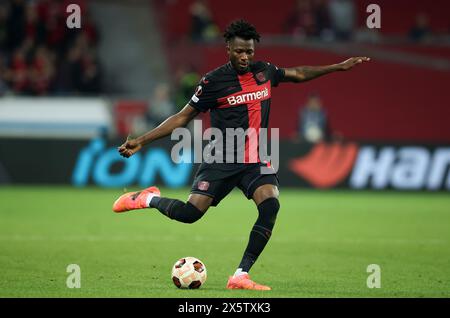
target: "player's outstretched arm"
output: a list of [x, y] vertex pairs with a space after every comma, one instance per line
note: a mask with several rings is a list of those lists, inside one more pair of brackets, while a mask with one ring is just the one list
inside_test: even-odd
[[135, 153], [139, 151], [143, 146], [153, 141], [164, 137], [172, 133], [173, 130], [180, 127], [184, 127], [198, 114], [198, 110], [188, 104], [179, 112], [171, 116], [162, 123], [159, 126], [143, 135], [138, 137], [134, 139], [127, 139], [118, 149], [120, 155], [127, 158], [131, 156]]
[[331, 65], [323, 66], [302, 66], [291, 68], [285, 68], [285, 76], [283, 81], [288, 82], [292, 82], [296, 83], [308, 81], [314, 79], [323, 75], [338, 71], [346, 71], [361, 63], [370, 61], [370, 58], [366, 57], [352, 57], [340, 63]]

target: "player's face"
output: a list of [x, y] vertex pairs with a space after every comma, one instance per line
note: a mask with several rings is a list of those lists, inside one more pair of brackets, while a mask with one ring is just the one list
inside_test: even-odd
[[248, 69], [251, 62], [253, 60], [255, 47], [254, 46], [254, 39], [249, 40], [245, 40], [239, 37], [235, 37], [229, 42], [227, 46], [227, 50], [229, 57], [230, 61], [235, 69], [240, 73], [245, 73]]

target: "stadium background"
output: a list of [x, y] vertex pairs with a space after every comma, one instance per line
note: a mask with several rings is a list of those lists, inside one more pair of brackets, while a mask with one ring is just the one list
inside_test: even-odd
[[[155, 126], [186, 104], [202, 75], [227, 61], [221, 33], [228, 22], [241, 17], [255, 24], [262, 36], [255, 59], [268, 61], [280, 67], [333, 64], [352, 56], [370, 56], [372, 61], [349, 72], [337, 73], [301, 85], [285, 84], [274, 90], [270, 126], [280, 129], [280, 172], [282, 213], [276, 234], [253, 272], [261, 278], [275, 283], [274, 297], [448, 297], [450, 293], [449, 271], [450, 151], [450, 91], [450, 30], [448, 1], [439, 0], [428, 6], [424, 1], [374, 1], [381, 7], [381, 29], [367, 29], [367, 7], [372, 1], [359, 0], [207, 1], [176, 0], [130, 1], [95, 0], [91, 1], [11, 0], [0, 2], [0, 135], [1, 297], [109, 296], [170, 297], [261, 297], [243, 293], [231, 294], [221, 290], [224, 278], [234, 270], [255, 216], [255, 208], [236, 191], [205, 218], [191, 226], [171, 223], [154, 214], [149, 217], [112, 215], [111, 204], [124, 188], [136, 189], [156, 183], [164, 192], [181, 199], [186, 197], [196, 166], [170, 162], [170, 138], [159, 141], [128, 161], [119, 157], [115, 149], [129, 135], [137, 135]], [[211, 274], [208, 283], [200, 294], [179, 294], [165, 277], [177, 258], [191, 254], [204, 260]], [[319, 97], [328, 121], [322, 137], [303, 135], [300, 117], [312, 94]], [[387, 269], [381, 290], [366, 288], [366, 267], [373, 262]], [[81, 262], [84, 283], [80, 291], [66, 288], [66, 265]], [[70, 29], [65, 26], [70, 2], [81, 6], [81, 29]], [[243, 220], [242, 226], [224, 227], [237, 217]], [[208, 127], [208, 115], [204, 115], [204, 128]]]

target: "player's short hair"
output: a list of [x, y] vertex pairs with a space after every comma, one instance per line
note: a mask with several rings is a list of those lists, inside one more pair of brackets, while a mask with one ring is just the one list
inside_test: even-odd
[[253, 39], [258, 42], [260, 41], [260, 34], [256, 30], [256, 29], [253, 25], [246, 21], [241, 19], [242, 20], [236, 20], [229, 24], [225, 30], [224, 35], [225, 40], [228, 44], [234, 37], [239, 37], [245, 40], [249, 40]]

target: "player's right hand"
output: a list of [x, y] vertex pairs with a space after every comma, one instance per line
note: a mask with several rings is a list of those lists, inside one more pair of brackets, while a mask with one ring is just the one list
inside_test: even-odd
[[139, 151], [142, 147], [143, 146], [134, 139], [127, 139], [126, 142], [119, 147], [118, 148], [120, 155], [126, 158], [127, 158], [131, 156], [135, 153]]

